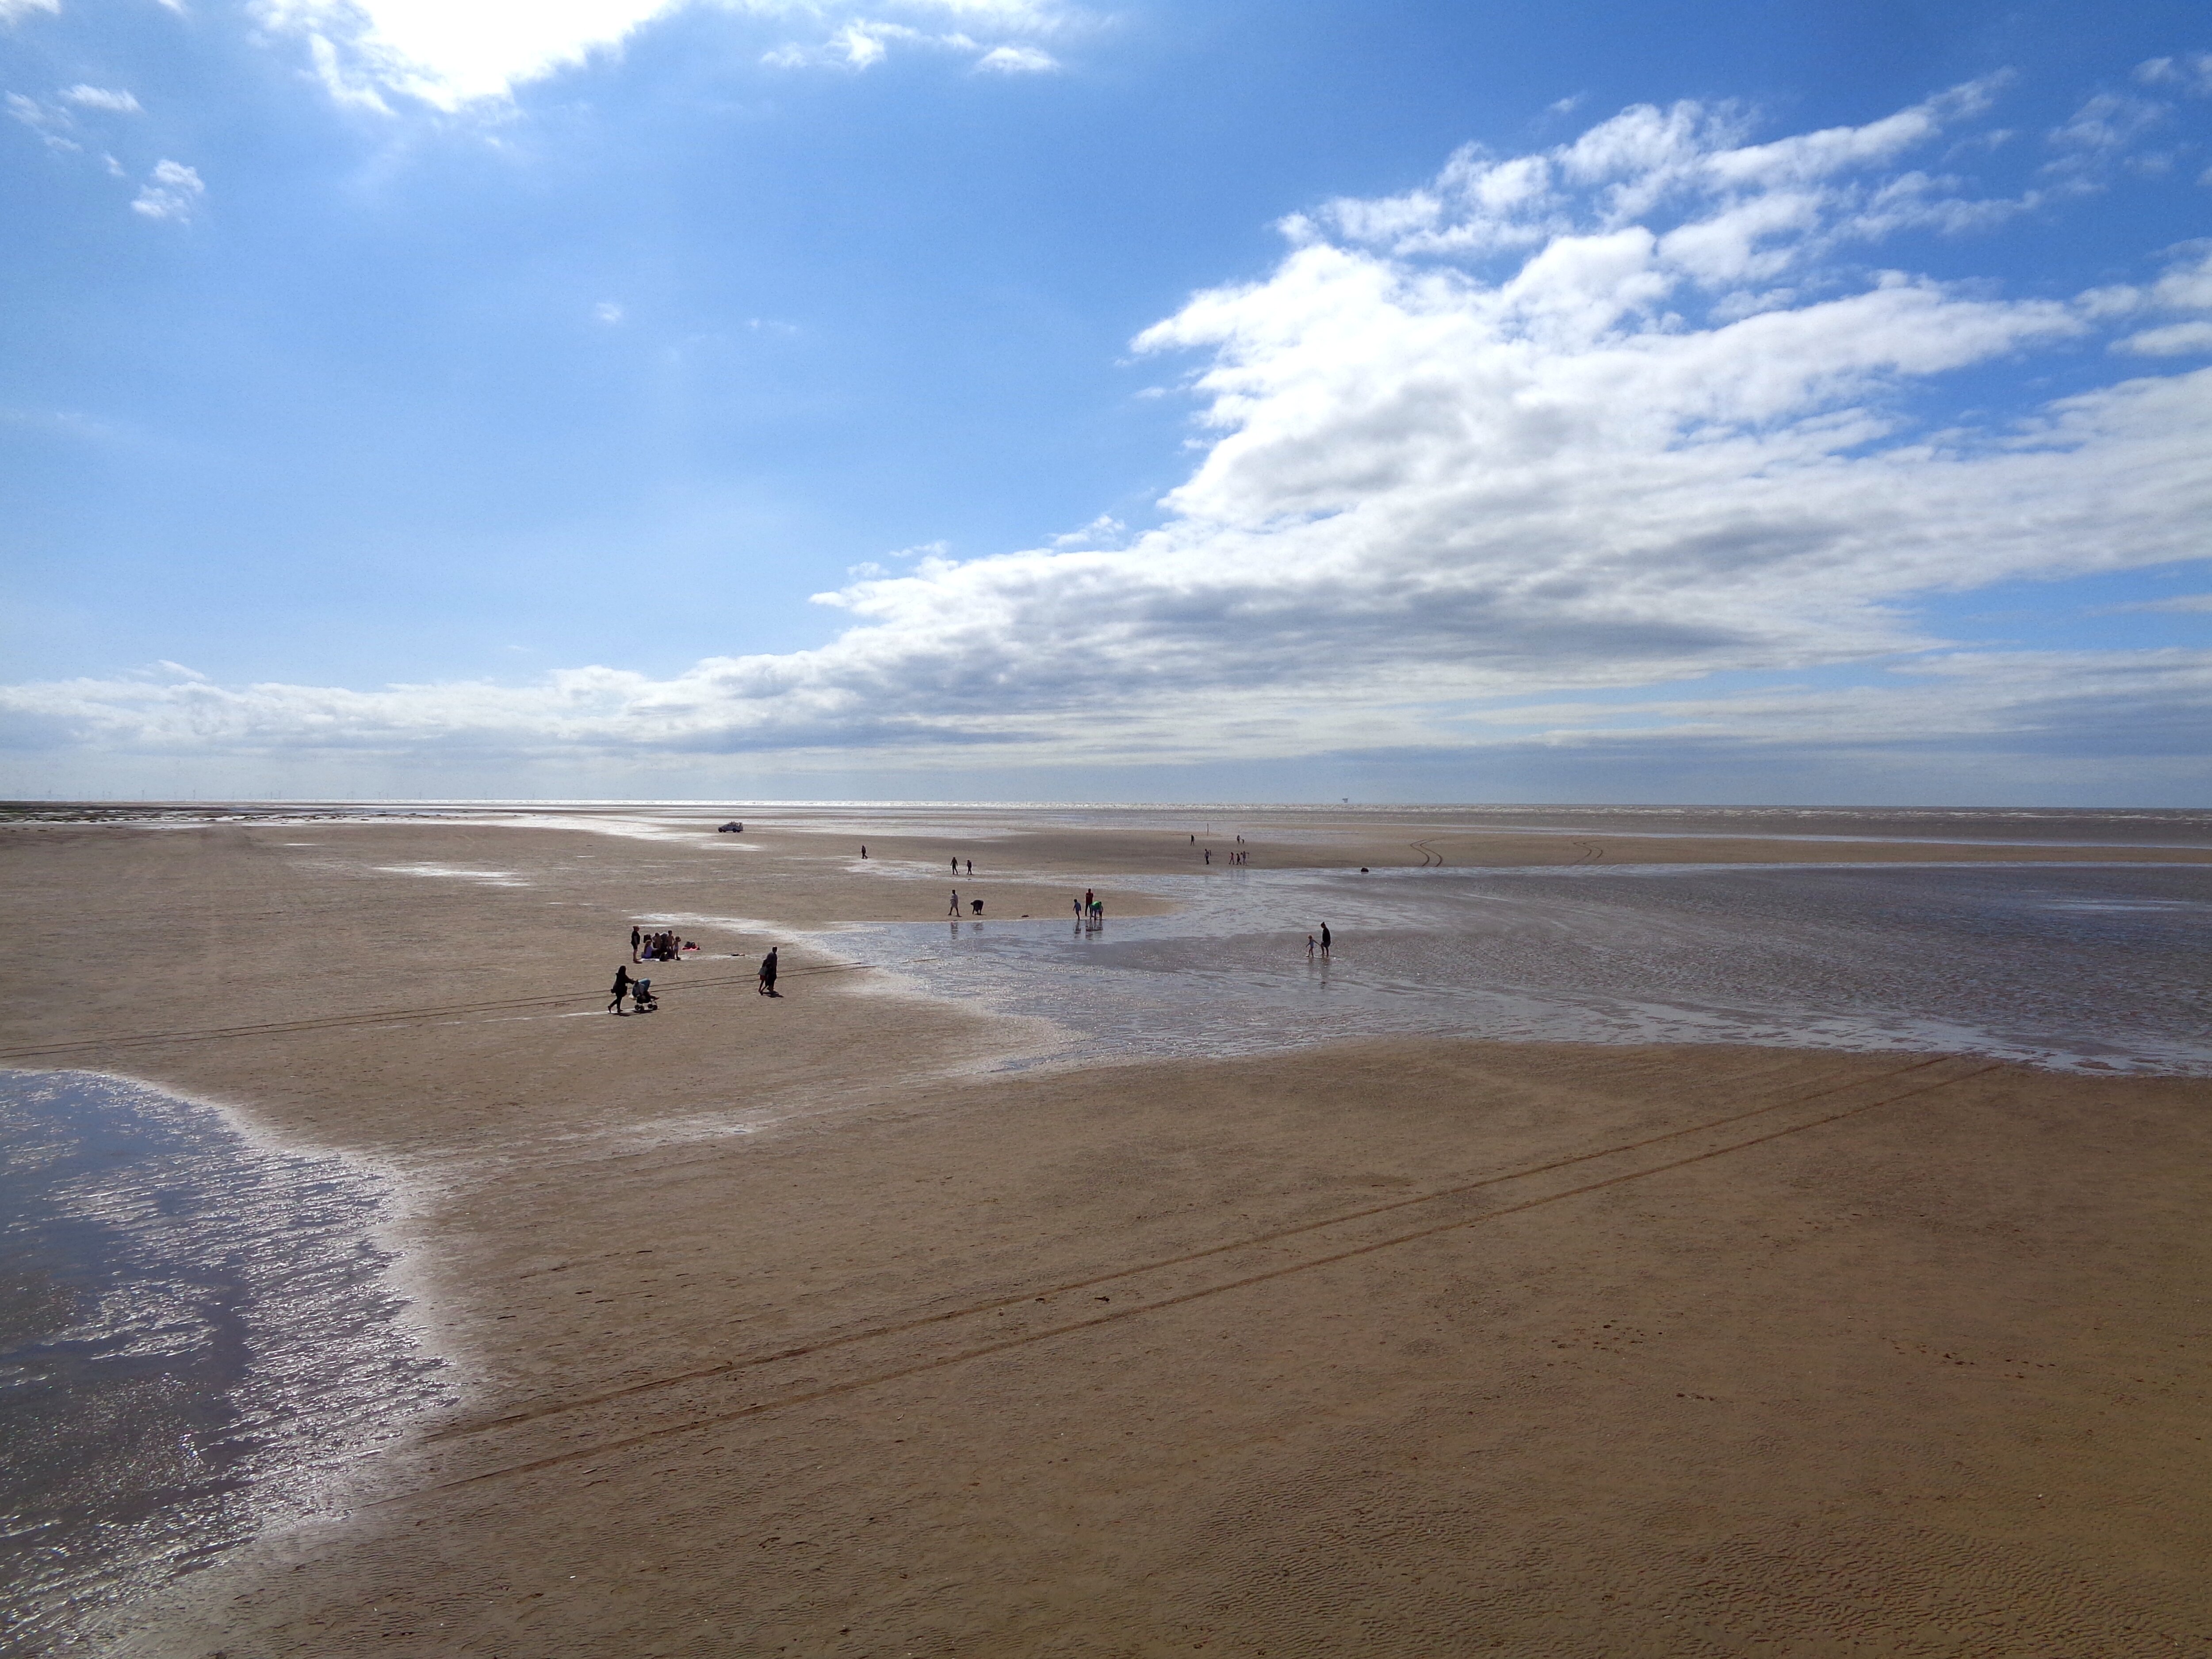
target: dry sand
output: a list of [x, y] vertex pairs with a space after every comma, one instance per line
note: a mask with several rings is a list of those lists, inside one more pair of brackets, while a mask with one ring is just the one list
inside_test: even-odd
[[[1060, 915], [1067, 890], [1152, 868], [1182, 868], [1165, 832], [1030, 826], [962, 847], [921, 830], [749, 824], [745, 838], [418, 823], [19, 829], [0, 835], [19, 975], [1, 1063], [106, 1069], [238, 1105], [258, 1125], [399, 1171], [414, 1200], [401, 1236], [428, 1345], [456, 1359], [465, 1404], [371, 1466], [349, 1515], [267, 1538], [132, 1613], [103, 1650], [141, 1655], [1947, 1654], [2212, 1653], [2212, 1455], [2208, 1450], [2212, 1085], [2039, 1074], [1965, 1058], [1395, 1042], [1249, 1061], [974, 1074], [1032, 1036], [1009, 1021], [874, 988], [867, 972], [787, 951], [787, 998], [755, 996], [751, 965], [778, 926], [942, 915], [939, 890], [896, 875], [972, 854], [992, 915]], [[1405, 822], [1293, 825], [1266, 862], [1411, 863], [1425, 841], [1458, 863], [1508, 859]], [[617, 1021], [599, 1012], [631, 917], [672, 915], [714, 956], [655, 969], [664, 1012]], [[1740, 842], [1703, 844], [1704, 857], [1805, 857]], [[1528, 860], [1572, 862], [1571, 843], [1526, 836]]]

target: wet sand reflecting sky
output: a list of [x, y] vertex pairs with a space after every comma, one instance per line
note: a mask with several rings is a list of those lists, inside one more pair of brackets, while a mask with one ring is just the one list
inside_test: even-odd
[[[1420, 1034], [1571, 1042], [1698, 1042], [1969, 1052], [2066, 1068], [2212, 1074], [2212, 870], [2185, 866], [1595, 866], [1572, 870], [1325, 872], [1238, 869], [1214, 877], [1163, 877], [1128, 884], [1183, 905], [1175, 915], [1115, 919], [1095, 933], [1062, 920], [848, 928], [824, 941], [935, 992], [1054, 1019], [1085, 1052], [1116, 1057], [1248, 1053], [1370, 1036]], [[1328, 921], [1336, 938], [1328, 962], [1308, 963], [1304, 939]]]

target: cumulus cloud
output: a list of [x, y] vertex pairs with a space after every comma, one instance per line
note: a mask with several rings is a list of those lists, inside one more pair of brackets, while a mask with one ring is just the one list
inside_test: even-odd
[[[519, 87], [619, 48], [631, 33], [653, 21], [685, 9], [717, 10], [780, 24], [798, 35], [765, 55], [767, 63], [785, 67], [827, 63], [858, 69], [881, 61], [896, 44], [915, 43], [994, 55], [1031, 52], [1023, 40], [1056, 29], [1071, 13], [1057, 0], [252, 0], [255, 15], [270, 31], [306, 41], [317, 76], [334, 98], [347, 105], [390, 112], [396, 98], [447, 111], [506, 100]], [[1034, 67], [1008, 60], [994, 68]]]
[[1474, 258], [1523, 253], [1571, 232], [1638, 228], [1673, 236], [1669, 258], [1710, 274], [1765, 280], [1791, 264], [1921, 225], [1954, 231], [1978, 228], [2033, 204], [1966, 198], [1957, 179], [1917, 170], [1886, 173], [1879, 169], [1987, 109], [2003, 77], [1969, 82], [1864, 126], [1831, 128], [1758, 144], [1747, 143], [1749, 117], [1740, 106], [1682, 100], [1665, 109], [1636, 105], [1569, 142], [1535, 154], [1499, 158], [1478, 145], [1460, 149], [1432, 181], [1397, 197], [1339, 200], [1285, 223], [1291, 236], [1323, 236], [1400, 255]]
[[[2212, 511], [2212, 369], [2137, 374], [1977, 427], [1909, 416], [1948, 373], [2019, 362], [2212, 308], [2212, 252], [2182, 248], [2155, 279], [2061, 301], [1853, 264], [1897, 222], [1901, 194], [1923, 225], [1971, 198], [1910, 163], [1986, 106], [1991, 89], [1972, 85], [1868, 125], [1753, 143], [1743, 111], [1687, 104], [1627, 110], [1561, 147], [1517, 157], [1463, 151], [1414, 191], [1328, 205], [1285, 222], [1289, 248], [1264, 277], [1202, 293], [1137, 338], [1136, 350], [1187, 361], [1206, 447], [1154, 529], [1127, 538], [1108, 519], [1037, 550], [958, 561], [931, 549], [901, 574], [866, 569], [823, 600], [849, 624], [817, 649], [711, 658], [669, 679], [595, 665], [532, 682], [342, 688], [93, 678], [0, 691], [23, 741], [254, 749], [438, 746], [516, 752], [898, 754], [909, 762], [955, 750], [1003, 765], [1447, 749], [1489, 744], [1638, 743], [1661, 731], [1722, 743], [2036, 732], [2056, 743], [2115, 710], [2191, 710], [2158, 730], [2205, 734], [2206, 653], [1978, 653], [1953, 650], [1915, 619], [1931, 594], [2201, 560]], [[1635, 690], [1729, 672], [1802, 674], [1878, 661], [1906, 664], [1878, 687], [1632, 702]]]
[[134, 211], [151, 219], [182, 222], [190, 220], [205, 195], [205, 186], [194, 168], [166, 158], [158, 162], [131, 206]]

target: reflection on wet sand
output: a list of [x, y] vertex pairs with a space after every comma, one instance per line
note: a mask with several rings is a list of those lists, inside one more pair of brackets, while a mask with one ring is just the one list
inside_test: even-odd
[[[1232, 878], [1146, 878], [1143, 890], [1179, 906], [1173, 915], [1127, 918], [1106, 930], [955, 926], [949, 938], [910, 926], [849, 928], [825, 938], [931, 990], [1054, 1021], [1086, 1059], [1237, 1054], [1390, 1034], [1601, 1042], [1725, 1042], [1849, 1049], [1972, 1053], [2065, 1069], [2212, 1074], [2202, 1010], [2212, 975], [2199, 944], [2212, 915], [2212, 871], [2181, 866], [1971, 867], [1641, 867], [1375, 873], [1238, 871]], [[1310, 956], [1303, 942], [1325, 917], [1335, 924], [1336, 949]]]
[[258, 1148], [209, 1109], [111, 1078], [82, 1073], [0, 1073], [0, 1227], [7, 1268], [0, 1284], [0, 1506], [5, 1509], [10, 1652], [38, 1653], [81, 1627], [88, 1613], [150, 1589], [241, 1542], [275, 1515], [313, 1506], [333, 1474], [442, 1395], [434, 1370], [397, 1323], [398, 1305], [370, 1234], [387, 1200], [378, 1182], [346, 1163]]

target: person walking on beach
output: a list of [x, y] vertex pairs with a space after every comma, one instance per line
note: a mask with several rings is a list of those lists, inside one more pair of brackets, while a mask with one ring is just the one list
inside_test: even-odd
[[972, 859], [966, 860], [966, 873], [972, 878], [973, 872], [973, 865]]
[[611, 987], [611, 998], [607, 1012], [622, 1013], [621, 1004], [629, 992], [631, 979], [627, 971], [627, 964], [618, 964], [617, 975]]
[[1322, 954], [1325, 956], [1329, 953], [1331, 946], [1331, 933], [1328, 924], [1322, 923], [1320, 932], [1320, 948]]
[[957, 917], [960, 913], [960, 900], [956, 888], [951, 890], [950, 903], [948, 912], [949, 916]]
[[951, 866], [953, 873], [958, 877], [960, 862], [957, 857], [951, 860]]
[[778, 953], [780, 947], [772, 947], [763, 961], [758, 972], [758, 994], [772, 997], [781, 996], [775, 988], [779, 971]]
[[1317, 946], [1315, 936], [1310, 933], [1306, 942], [1306, 956], [1310, 964], [1315, 958]]
[[864, 842], [860, 847], [860, 857], [864, 861], [868, 858], [868, 854], [866, 847]]
[[642, 937], [640, 928], [634, 924], [630, 939], [630, 946], [632, 952], [632, 963], [639, 961], [638, 954]]

